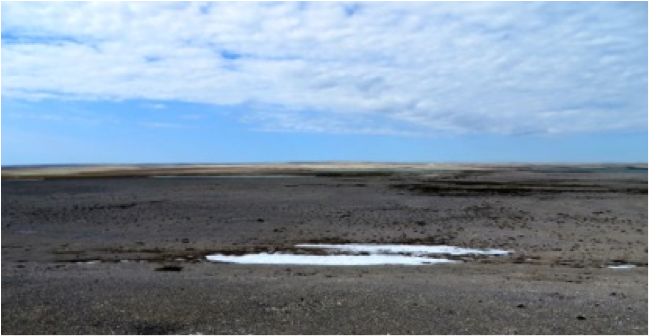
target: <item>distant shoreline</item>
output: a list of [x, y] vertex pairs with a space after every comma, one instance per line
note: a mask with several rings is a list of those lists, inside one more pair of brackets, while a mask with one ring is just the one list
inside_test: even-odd
[[218, 176], [241, 175], [295, 175], [341, 177], [361, 176], [365, 177], [410, 174], [432, 174], [469, 171], [493, 171], [508, 170], [556, 173], [647, 173], [647, 164], [603, 164], [599, 163], [587, 164], [474, 164], [432, 163], [379, 163], [357, 162], [313, 162], [311, 163], [281, 163], [237, 164], [233, 163], [223, 164], [116, 164], [60, 165], [6, 166], [2, 167], [2, 180], [39, 179], [84, 178], [125, 178], [163, 176]]

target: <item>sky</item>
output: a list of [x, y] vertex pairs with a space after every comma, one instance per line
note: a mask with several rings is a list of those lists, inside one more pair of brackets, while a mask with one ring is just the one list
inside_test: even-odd
[[647, 2], [356, 2], [119, 2], [1, 2], [2, 165], [86, 163], [224, 163], [310, 161], [467, 162], [647, 162], [648, 142], [648, 35]]

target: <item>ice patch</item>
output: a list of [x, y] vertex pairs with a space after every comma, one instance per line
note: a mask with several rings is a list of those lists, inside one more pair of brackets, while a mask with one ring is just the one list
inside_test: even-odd
[[457, 261], [446, 259], [437, 259], [422, 257], [417, 257], [398, 255], [329, 255], [325, 256], [307, 255], [301, 255], [278, 253], [260, 253], [237, 256], [216, 254], [207, 256], [207, 260], [214, 262], [221, 262], [241, 264], [273, 264], [296, 265], [321, 265], [344, 266], [379, 265], [419, 265], [449, 263], [456, 263]]
[[607, 267], [610, 269], [631, 269], [636, 268], [636, 265], [628, 264], [624, 265], [613, 265]]
[[504, 255], [510, 252], [502, 250], [482, 250], [465, 248], [443, 245], [432, 246], [422, 245], [388, 245], [366, 244], [300, 244], [295, 247], [304, 248], [329, 249], [346, 252], [359, 253], [382, 254], [409, 254], [414, 256], [433, 255]]

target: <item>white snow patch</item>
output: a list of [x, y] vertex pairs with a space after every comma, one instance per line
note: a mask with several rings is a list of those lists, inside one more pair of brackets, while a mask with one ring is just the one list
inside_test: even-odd
[[97, 264], [101, 262], [101, 260], [88, 260], [86, 261], [81, 261], [75, 262], [78, 264]]
[[295, 247], [304, 248], [329, 249], [346, 252], [359, 253], [364, 253], [388, 255], [399, 254], [409, 254], [414, 256], [433, 255], [431, 254], [444, 255], [504, 255], [510, 252], [502, 250], [482, 250], [465, 248], [443, 245], [432, 246], [424, 245], [389, 245], [367, 244], [300, 244]]
[[308, 249], [315, 249], [328, 252], [328, 255], [277, 253], [262, 253], [242, 255], [232, 255], [214, 254], [206, 257], [208, 261], [244, 264], [281, 264], [304, 265], [420, 265], [446, 263], [455, 263], [460, 261], [431, 257], [435, 255], [503, 255], [510, 252], [502, 250], [482, 250], [443, 245], [436, 246], [418, 245], [390, 245], [368, 244], [297, 244], [295, 248]]
[[614, 265], [608, 266], [608, 268], [613, 269], [631, 269], [636, 268], [636, 265], [628, 264], [624, 264], [626, 265]]
[[419, 265], [449, 263], [456, 263], [457, 261], [446, 259], [435, 259], [423, 257], [417, 257], [398, 255], [330, 255], [326, 256], [312, 255], [299, 255], [279, 253], [272, 254], [268, 253], [260, 253], [237, 256], [216, 254], [207, 256], [207, 260], [214, 262], [221, 262], [241, 264], [278, 264], [301, 265], [316, 265], [349, 266], [372, 265]]

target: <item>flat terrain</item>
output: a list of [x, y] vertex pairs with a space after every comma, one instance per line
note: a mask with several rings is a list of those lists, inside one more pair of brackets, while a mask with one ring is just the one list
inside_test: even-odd
[[[412, 334], [647, 334], [647, 174], [612, 170], [576, 171], [514, 167], [426, 167], [360, 166], [344, 172], [340, 167], [232, 167], [217, 171], [202, 167], [113, 168], [113, 175], [102, 168], [66, 170], [3, 170], [2, 195], [2, 334], [84, 333], [99, 334], [218, 334], [222, 333], [285, 334]], [[239, 253], [289, 249], [297, 243], [353, 243], [445, 244], [473, 248], [494, 248], [512, 251], [509, 256], [469, 258], [460, 264], [412, 266], [342, 266], [240, 265], [206, 262], [204, 256], [212, 252]], [[192, 175], [231, 175], [223, 177], [146, 178], [150, 175]], [[635, 265], [633, 269], [610, 269], [616, 265]], [[261, 177], [236, 177], [253, 173]]]

